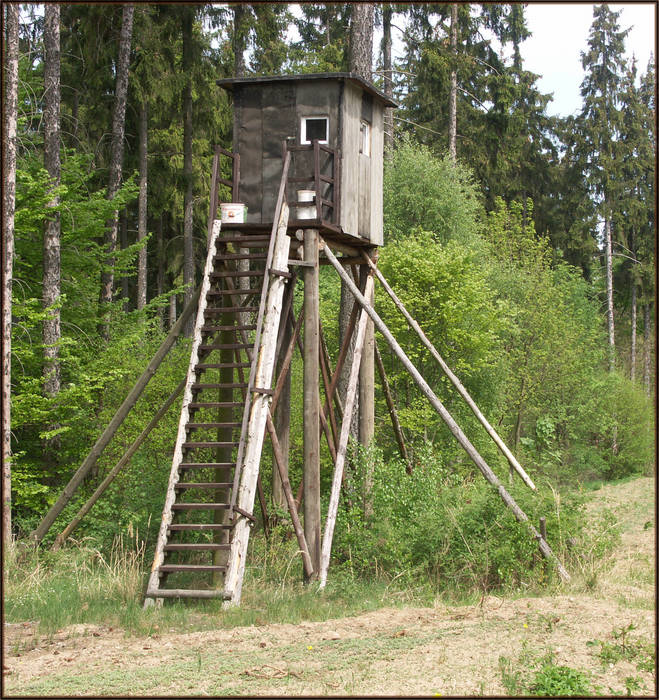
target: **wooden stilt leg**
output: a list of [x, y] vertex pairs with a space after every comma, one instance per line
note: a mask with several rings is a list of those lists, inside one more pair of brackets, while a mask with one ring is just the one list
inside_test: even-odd
[[[319, 235], [316, 229], [306, 229], [304, 233], [304, 261], [313, 265], [304, 269], [304, 373], [303, 396], [304, 462], [304, 532], [315, 573], [320, 569], [320, 457], [319, 430], [320, 426], [319, 411], [319, 358], [318, 335], [319, 302], [318, 273]], [[307, 582], [313, 578], [306, 576]]]

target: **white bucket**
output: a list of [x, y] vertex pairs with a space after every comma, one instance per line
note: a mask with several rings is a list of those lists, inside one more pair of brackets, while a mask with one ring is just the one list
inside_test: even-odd
[[220, 203], [221, 215], [221, 221], [224, 223], [245, 223], [247, 215], [247, 206], [243, 203]]
[[[297, 207], [297, 219], [315, 219], [317, 214], [315, 202], [314, 204], [304, 207]], [[298, 202], [314, 202], [316, 192], [313, 190], [298, 190], [297, 193]]]

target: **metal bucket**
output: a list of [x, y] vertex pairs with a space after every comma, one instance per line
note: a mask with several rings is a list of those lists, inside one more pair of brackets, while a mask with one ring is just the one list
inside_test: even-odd
[[[317, 212], [315, 203], [309, 206], [303, 207], [297, 207], [297, 219], [316, 219]], [[305, 190], [297, 190], [297, 196], [298, 202], [314, 202], [316, 193], [315, 190], [303, 189]]]
[[247, 206], [243, 203], [220, 203], [221, 215], [221, 221], [224, 223], [245, 223], [247, 215]]

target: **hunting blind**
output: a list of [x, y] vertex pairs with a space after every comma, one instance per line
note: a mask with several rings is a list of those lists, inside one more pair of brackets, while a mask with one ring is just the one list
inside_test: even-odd
[[[234, 108], [233, 151], [216, 147], [212, 170], [206, 258], [201, 285], [147, 368], [60, 497], [33, 534], [38, 543], [89, 472], [192, 315], [196, 313], [188, 373], [66, 529], [54, 541], [60, 547], [182, 391], [183, 397], [169, 480], [145, 604], [168, 597], [221, 598], [228, 605], [239, 604], [250, 530], [256, 521], [253, 508], [258, 497], [265, 534], [270, 520], [259, 468], [265, 434], [269, 434], [273, 459], [272, 496], [288, 509], [301, 554], [305, 579], [325, 586], [353, 413], [358, 405], [359, 441], [367, 445], [374, 436], [374, 372], [377, 365], [397, 444], [413, 478], [395, 405], [373, 336], [376, 328], [469, 456], [519, 521], [526, 521], [543, 554], [554, 561], [563, 579], [569, 577], [543, 538], [531, 524], [401, 348], [372, 305], [375, 277], [516, 471], [532, 490], [535, 486], [377, 269], [377, 249], [383, 242], [382, 194], [384, 111], [396, 104], [364, 79], [348, 73], [224, 79], [217, 83], [232, 93]], [[355, 302], [332, 363], [319, 315], [319, 267], [331, 264]], [[303, 478], [295, 492], [289, 480], [290, 366], [297, 348], [303, 362]], [[334, 465], [329, 503], [321, 538], [320, 449], [322, 436]], [[304, 281], [302, 309], [296, 319], [294, 299], [298, 277]], [[230, 176], [222, 177], [222, 158], [231, 159]], [[348, 375], [343, 393], [338, 392], [339, 377]], [[220, 202], [220, 192], [230, 192], [230, 201]]]

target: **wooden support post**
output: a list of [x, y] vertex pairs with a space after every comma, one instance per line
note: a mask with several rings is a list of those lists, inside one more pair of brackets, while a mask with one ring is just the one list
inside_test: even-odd
[[405, 463], [406, 467], [406, 473], [412, 474], [412, 465], [406, 447], [402, 430], [393, 398], [383, 363], [382, 358], [376, 343], [374, 343], [374, 354], [376, 364], [382, 384], [383, 391], [391, 419], [394, 432], [401, 457]]
[[314, 576], [314, 571], [304, 533], [299, 518], [298, 507], [293, 496], [288, 475], [288, 470], [285, 461], [273, 422], [271, 414], [268, 412], [267, 421], [267, 428], [270, 435], [274, 459], [280, 478], [282, 486], [282, 490], [285, 496], [292, 522], [295, 531], [303, 561], [303, 565], [305, 576], [310, 579]]
[[[304, 437], [303, 460], [304, 488], [304, 532], [314, 571], [318, 572], [320, 568], [321, 528], [320, 499], [320, 444], [319, 435], [320, 425], [319, 410], [320, 406], [319, 391], [319, 343], [318, 330], [319, 308], [319, 270], [318, 266], [319, 244], [319, 232], [315, 229], [306, 229], [304, 233], [304, 262], [313, 264], [313, 267], [304, 267], [304, 359], [303, 382], [303, 433]], [[305, 577], [309, 582], [313, 577]]]
[[[367, 445], [372, 441], [374, 434], [374, 328], [372, 320], [367, 319], [364, 342], [359, 373], [359, 442], [363, 445]], [[360, 271], [361, 276], [369, 274], [369, 266], [363, 265]], [[374, 290], [371, 284], [371, 296], [367, 298], [372, 306], [374, 305], [373, 295]]]
[[[320, 349], [321, 347], [320, 358], [320, 365], [326, 398], [326, 404], [328, 407], [329, 419], [335, 448], [338, 444], [339, 434], [333, 408], [334, 408], [332, 400], [327, 401], [329, 397], [328, 393], [330, 385], [330, 374], [328, 358], [325, 355], [323, 348], [324, 345], [322, 331], [322, 326], [319, 325]], [[325, 416], [325, 412], [321, 410], [321, 415]]]
[[55, 520], [71, 499], [88, 473], [96, 463], [107, 445], [117, 431], [153, 376], [182, 331], [184, 326], [196, 309], [201, 289], [199, 287], [181, 315], [170, 331], [144, 372], [139, 378], [86, 458], [65, 487], [60, 496], [39, 525], [30, 535], [35, 544], [39, 544], [47, 533]]
[[[295, 288], [296, 276], [294, 271], [293, 276], [289, 281], [285, 293], [285, 298], [280, 325], [277, 347], [277, 384], [280, 388], [277, 407], [273, 409], [276, 432], [280, 450], [280, 455], [287, 474], [288, 473], [290, 440], [291, 375], [289, 371], [290, 364], [285, 366], [285, 356], [282, 356], [281, 348], [288, 349], [293, 333], [292, 325], [289, 319], [289, 312], [291, 311]], [[272, 501], [275, 507], [282, 508], [288, 503], [279, 469], [273, 468], [272, 473]], [[273, 458], [274, 456], [274, 442], [273, 444]]]
[[71, 522], [56, 538], [51, 549], [56, 552], [67, 539], [116, 477], [121, 469], [127, 464], [153, 429], [167, 412], [185, 386], [184, 378], [165, 401], [151, 420], [108, 474]]
[[364, 259], [375, 273], [378, 279], [407, 321], [409, 326], [413, 329], [438, 363], [445, 374], [476, 416], [497, 446], [504, 455], [510, 464], [518, 473], [530, 489], [536, 490], [535, 485], [499, 436], [481, 412], [465, 388], [454, 373], [450, 369], [418, 324], [409, 313], [383, 276], [366, 253], [362, 252]]
[[362, 308], [366, 310], [378, 330], [382, 334], [428, 400], [489, 483], [495, 487], [504, 503], [510, 508], [519, 522], [525, 522], [530, 532], [537, 541], [542, 554], [553, 562], [563, 580], [569, 580], [570, 576], [555, 555], [546, 541], [529, 521], [527, 516], [510, 495], [497, 477], [471, 443], [402, 349], [382, 320], [354, 284], [330, 250], [326, 248], [326, 254], [333, 264], [339, 275], [346, 284]]
[[[359, 443], [364, 446], [368, 446], [373, 439], [375, 422], [374, 407], [375, 396], [374, 391], [374, 328], [373, 323], [367, 316], [364, 341], [359, 369], [359, 399], [358, 403], [359, 411]], [[366, 466], [366, 471], [364, 475], [364, 515], [367, 520], [373, 515], [373, 503], [371, 494], [374, 480], [374, 463], [368, 459]], [[374, 288], [372, 282], [369, 286], [370, 295], [365, 295], [370, 304], [373, 305]], [[370, 273], [369, 267], [363, 264], [360, 268], [360, 277], [363, 278]]]
[[[346, 397], [344, 417], [342, 423], [339, 443], [325, 528], [323, 537], [320, 570], [320, 589], [324, 588], [326, 584], [334, 529], [338, 510], [339, 493], [342, 481], [347, 447], [350, 434], [350, 419], [356, 396], [359, 373], [366, 332], [368, 317], [366, 311], [362, 310], [359, 321], [351, 368], [349, 375]], [[372, 290], [373, 284], [372, 276], [368, 277], [365, 291], [368, 296]]]

